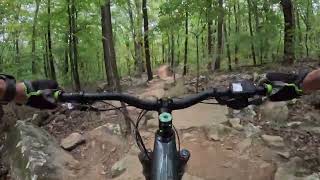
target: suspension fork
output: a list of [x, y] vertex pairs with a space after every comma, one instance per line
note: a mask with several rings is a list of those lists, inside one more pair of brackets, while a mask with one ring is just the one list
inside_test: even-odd
[[186, 165], [190, 157], [190, 153], [187, 149], [183, 149], [179, 152], [177, 151], [176, 144], [175, 133], [172, 129], [172, 117], [171, 113], [164, 112], [159, 115], [159, 129], [155, 135], [154, 147], [154, 151], [148, 151], [148, 156], [142, 152], [139, 153], [139, 159], [143, 167], [143, 173], [146, 179], [147, 180], [168, 180], [166, 179], [180, 180], [184, 173]]

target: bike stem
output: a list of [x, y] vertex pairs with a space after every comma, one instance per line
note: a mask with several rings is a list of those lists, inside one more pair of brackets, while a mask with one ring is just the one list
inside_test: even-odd
[[161, 99], [162, 108], [160, 109], [158, 113], [159, 113], [159, 130], [158, 132], [160, 136], [164, 138], [168, 138], [172, 136], [173, 135], [172, 124], [172, 110], [168, 108], [171, 102], [173, 101], [170, 99]]

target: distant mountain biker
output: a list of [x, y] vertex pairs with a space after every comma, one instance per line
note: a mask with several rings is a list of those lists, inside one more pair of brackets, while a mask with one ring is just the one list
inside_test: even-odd
[[[18, 104], [25, 105], [36, 108], [41, 109], [52, 109], [56, 108], [56, 101], [53, 96], [53, 91], [59, 89], [59, 86], [57, 82], [52, 80], [43, 80], [25, 81], [16, 83], [15, 77], [8, 75], [4, 74], [0, 74], [0, 101], [3, 103], [7, 103], [13, 101]], [[306, 93], [320, 89], [320, 69], [309, 72], [302, 72], [298, 74], [272, 73], [267, 73], [265, 79], [261, 82], [265, 83], [269, 83], [276, 87], [276, 91], [273, 91], [269, 96], [270, 101], [284, 101], [293, 99], [298, 97], [302, 95], [302, 92]]]

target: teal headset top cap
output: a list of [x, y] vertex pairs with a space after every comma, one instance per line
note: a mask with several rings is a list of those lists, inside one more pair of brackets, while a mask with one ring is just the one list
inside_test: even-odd
[[172, 115], [169, 113], [164, 112], [166, 113], [161, 113], [159, 116], [160, 121], [164, 123], [172, 121]]

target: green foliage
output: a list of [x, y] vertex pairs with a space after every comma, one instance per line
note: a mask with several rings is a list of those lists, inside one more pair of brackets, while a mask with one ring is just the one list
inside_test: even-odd
[[[229, 41], [232, 59], [235, 57], [234, 50], [237, 43], [239, 47], [238, 56], [242, 64], [251, 64], [251, 45], [252, 41], [257, 51], [257, 56], [263, 56], [263, 62], [273, 61], [272, 57], [282, 55], [283, 43], [283, 17], [282, 10], [279, 4], [280, 0], [255, 0], [256, 12], [253, 16], [254, 37], [250, 37], [248, 26], [248, 6], [245, 0], [225, 0], [224, 9], [218, 8], [218, 1], [204, 0], [200, 1], [188, 0], [153, 1], [148, 0], [149, 26], [149, 36], [152, 64], [155, 67], [162, 63], [162, 59], [168, 60], [170, 56], [170, 34], [174, 34], [175, 42], [175, 57], [182, 65], [183, 59], [185, 33], [184, 28], [187, 11], [189, 15], [189, 64], [190, 70], [194, 69], [196, 60], [196, 41], [193, 33], [200, 33], [200, 58], [202, 69], [206, 69], [208, 63], [215, 59], [215, 54], [209, 58], [207, 49], [208, 41], [208, 20], [213, 20], [213, 37], [214, 51], [216, 53], [217, 35], [217, 16], [223, 12], [225, 25], [230, 24]], [[34, 58], [31, 53], [31, 39], [35, 8], [35, 0], [0, 0], [0, 64], [2, 72], [15, 75], [19, 79], [44, 78], [44, 72], [45, 36], [49, 18], [51, 23], [53, 54], [59, 83], [70, 84], [72, 80], [70, 69], [68, 73], [63, 72], [65, 64], [65, 52], [69, 50], [65, 40], [68, 30], [67, 0], [51, 0], [51, 18], [47, 13], [47, 0], [41, 0], [38, 21], [36, 25], [36, 53]], [[106, 2], [102, 0], [82, 0], [76, 1], [77, 17], [77, 32], [78, 42], [80, 78], [83, 83], [105, 79], [105, 69], [103, 59], [100, 6]], [[121, 76], [125, 76], [129, 73], [134, 71], [134, 42], [128, 14], [128, 0], [112, 1], [111, 10], [118, 69]], [[306, 49], [304, 36], [309, 35], [308, 45], [311, 57], [320, 57], [319, 35], [320, 29], [320, 1], [304, 0], [295, 0], [295, 6], [300, 18], [300, 29], [296, 31], [296, 50], [300, 57], [305, 56]], [[143, 14], [137, 14], [134, 0], [129, 0], [132, 6], [134, 22]], [[37, 74], [31, 75], [31, 60], [36, 57]], [[235, 15], [239, 18], [240, 33], [235, 33]], [[141, 30], [143, 28], [135, 23], [135, 28]], [[19, 45], [19, 52], [17, 52], [16, 41]], [[224, 50], [223, 58], [226, 58], [226, 50]], [[226, 67], [226, 60], [221, 64]], [[259, 22], [255, 23], [256, 15]], [[164, 45], [164, 54], [161, 52]], [[233, 7], [237, 7], [235, 13]], [[301, 35], [303, 39], [298, 41]], [[259, 54], [261, 49], [263, 55]]]

